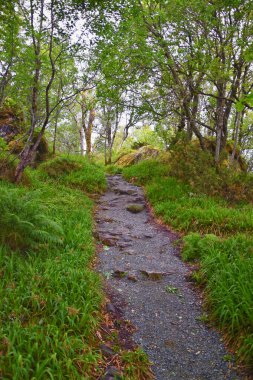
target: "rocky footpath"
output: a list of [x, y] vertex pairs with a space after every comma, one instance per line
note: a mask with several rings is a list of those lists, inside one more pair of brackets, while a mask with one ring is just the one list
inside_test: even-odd
[[97, 221], [97, 233], [100, 240], [103, 244], [103, 249], [99, 257], [98, 270], [103, 274], [106, 281], [109, 294], [113, 294], [112, 301], [108, 308], [113, 313], [115, 308], [120, 306], [124, 319], [130, 321], [135, 326], [136, 330], [133, 334], [133, 341], [142, 347], [153, 364], [152, 369], [157, 380], [218, 380], [225, 379], [234, 380], [239, 378], [232, 368], [232, 363], [227, 361], [230, 357], [225, 349], [221, 338], [217, 332], [209, 328], [201, 321], [202, 317], [201, 300], [187, 280], [187, 266], [180, 260], [175, 243], [175, 236], [155, 222], [146, 207], [144, 195], [142, 189], [123, 180], [121, 176], [117, 175], [108, 177], [108, 191], [101, 197], [96, 215]]

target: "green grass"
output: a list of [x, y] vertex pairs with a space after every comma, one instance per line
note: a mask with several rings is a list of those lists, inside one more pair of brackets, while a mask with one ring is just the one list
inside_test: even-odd
[[[1, 230], [3, 221], [5, 229], [1, 231], [0, 256], [0, 292], [1, 296], [0, 313], [1, 332], [0, 341], [0, 377], [6, 379], [75, 379], [79, 378], [90, 379], [96, 375], [101, 355], [94, 344], [94, 333], [98, 327], [102, 296], [101, 286], [99, 276], [90, 268], [94, 253], [94, 244], [92, 236], [92, 217], [93, 203], [83, 192], [52, 180], [42, 181], [34, 171], [32, 175], [33, 188], [18, 187], [0, 181], [0, 204], [5, 213], [1, 215]], [[15, 234], [17, 238], [14, 245], [8, 243], [8, 238], [12, 239]], [[95, 178], [96, 190], [102, 190], [97, 180]], [[22, 234], [26, 243], [22, 243]]]
[[104, 172], [103, 168], [89, 161], [87, 158], [78, 156], [60, 156], [44, 163], [40, 166], [39, 170], [44, 174], [46, 179], [48, 177], [60, 183], [77, 188], [87, 193], [99, 193], [103, 192], [106, 188], [106, 184]]
[[[183, 259], [189, 261], [198, 261], [201, 269], [193, 274], [198, 283], [205, 286], [206, 306], [209, 310], [211, 319], [223, 330], [226, 338], [233, 346], [239, 360], [251, 367], [253, 362], [253, 240], [253, 207], [251, 203], [239, 202], [229, 203], [222, 197], [212, 197], [169, 175], [170, 169], [166, 165], [153, 160], [148, 160], [123, 170], [124, 177], [144, 186], [146, 195], [156, 214], [175, 230], [184, 233], [184, 244], [182, 254]], [[231, 195], [227, 194], [227, 200]]]
[[253, 237], [245, 235], [237, 234], [226, 239], [219, 238], [214, 235], [205, 235], [204, 237], [195, 233], [186, 236], [184, 239], [183, 259], [190, 261], [200, 259], [201, 265], [199, 273], [206, 283], [206, 304], [210, 310], [211, 317], [215, 320], [234, 342], [238, 355], [248, 364], [252, 364], [253, 350], [253, 243]]

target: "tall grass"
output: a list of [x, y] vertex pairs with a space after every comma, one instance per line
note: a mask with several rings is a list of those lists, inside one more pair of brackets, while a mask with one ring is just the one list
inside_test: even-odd
[[200, 259], [201, 263], [200, 274], [206, 283], [206, 304], [210, 310], [211, 316], [222, 328], [234, 342], [239, 356], [248, 364], [252, 364], [253, 350], [253, 244], [253, 240], [252, 236], [237, 234], [235, 236], [224, 239], [218, 238], [214, 235], [207, 235], [203, 237], [198, 234], [190, 234], [184, 238], [185, 242], [183, 252], [184, 259], [189, 260]]
[[[155, 213], [176, 230], [184, 233], [184, 245], [182, 253], [183, 258], [188, 261], [197, 260], [200, 264], [200, 271], [194, 275], [200, 283], [205, 285], [206, 304], [209, 309], [212, 320], [216, 322], [224, 332], [227, 339], [234, 346], [238, 359], [253, 368], [253, 241], [252, 237], [253, 231], [253, 207], [251, 203], [245, 202], [245, 194], [243, 194], [244, 203], [239, 202], [229, 203], [221, 196], [212, 197], [208, 195], [210, 188], [205, 189], [203, 185], [190, 186], [190, 179], [183, 182], [182, 171], [179, 176], [181, 180], [168, 176], [171, 171], [167, 164], [152, 160], [148, 160], [124, 169], [123, 174], [126, 179], [144, 185], [146, 195], [154, 209]], [[227, 193], [226, 198], [230, 201], [234, 197]], [[191, 168], [191, 172], [199, 172], [198, 168]], [[221, 189], [224, 184], [220, 183]]]
[[[32, 177], [33, 188], [19, 188], [0, 182], [0, 208], [5, 212], [1, 216], [1, 232], [0, 255], [0, 292], [1, 296], [0, 311], [1, 334], [0, 339], [0, 377], [6, 379], [75, 379], [80, 378], [89, 379], [96, 378], [99, 374], [99, 364], [102, 358], [94, 343], [94, 334], [99, 323], [99, 313], [101, 305], [102, 294], [99, 276], [91, 268], [91, 263], [94, 253], [94, 245], [92, 235], [92, 215], [93, 203], [83, 192], [51, 180], [42, 182], [34, 171]], [[13, 234], [17, 234], [14, 251], [8, 239], [13, 239]], [[26, 255], [22, 254], [23, 250], [22, 234], [25, 242]]]

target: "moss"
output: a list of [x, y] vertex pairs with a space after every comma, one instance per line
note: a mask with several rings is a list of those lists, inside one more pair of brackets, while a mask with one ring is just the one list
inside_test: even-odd
[[[44, 161], [48, 158], [49, 152], [48, 144], [46, 139], [45, 136], [43, 136], [38, 147], [35, 159], [33, 163], [35, 164], [35, 165]], [[19, 134], [12, 140], [8, 143], [8, 147], [9, 151], [13, 154], [20, 154], [24, 148], [26, 140], [23, 135]], [[38, 133], [36, 133], [33, 139], [33, 143], [35, 143], [38, 135]]]
[[155, 148], [148, 146], [144, 146], [133, 152], [129, 153], [125, 155], [118, 159], [117, 164], [118, 165], [124, 167], [130, 166], [144, 160], [157, 157], [159, 153], [159, 150]]

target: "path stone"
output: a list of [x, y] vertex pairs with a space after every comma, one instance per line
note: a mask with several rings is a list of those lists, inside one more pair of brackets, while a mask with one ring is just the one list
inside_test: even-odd
[[127, 210], [132, 213], [138, 213], [144, 210], [144, 205], [140, 204], [131, 204], [127, 206]]
[[[228, 363], [225, 359], [227, 354], [219, 334], [205, 325], [200, 319], [203, 312], [200, 299], [186, 278], [188, 272], [187, 267], [179, 258], [177, 249], [173, 243], [173, 235], [153, 221], [144, 205], [145, 201], [142, 189], [124, 181], [120, 175], [108, 176], [108, 190], [100, 199], [97, 215], [97, 219], [102, 221], [97, 228], [100, 236], [117, 236], [117, 241], [111, 245], [110, 249], [106, 248], [99, 256], [98, 270], [102, 273], [115, 273], [117, 270], [127, 275], [117, 276], [106, 276], [107, 287], [124, 306], [121, 310], [123, 314], [124, 319], [129, 321], [137, 328], [132, 337], [136, 344], [140, 345], [149, 357], [150, 361], [154, 363], [153, 368], [156, 380], [236, 380], [240, 378], [232, 368], [233, 363]], [[142, 212], [134, 213], [128, 212], [126, 207], [137, 202], [143, 206]], [[149, 280], [149, 276], [155, 276], [159, 274], [156, 282]]]

